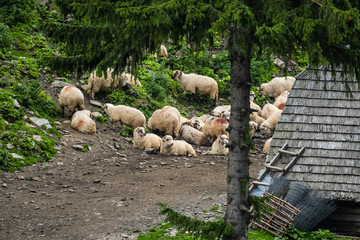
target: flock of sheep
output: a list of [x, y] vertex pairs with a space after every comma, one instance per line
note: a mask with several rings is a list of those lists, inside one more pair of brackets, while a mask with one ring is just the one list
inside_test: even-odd
[[[146, 118], [142, 112], [135, 108], [123, 105], [115, 105], [108, 103], [103, 106], [103, 110], [113, 122], [119, 122], [134, 129], [133, 140], [133, 146], [140, 149], [151, 148], [158, 150], [160, 154], [169, 155], [184, 155], [196, 157], [197, 155], [191, 144], [198, 145], [211, 145], [211, 149], [207, 154], [216, 154], [227, 155], [229, 151], [226, 146], [228, 142], [229, 134], [227, 130], [230, 118], [230, 105], [218, 106], [211, 113], [189, 119], [181, 116], [179, 110], [171, 106], [166, 106], [153, 112], [152, 116], [146, 122]], [[258, 90], [260, 94], [274, 98], [276, 102], [265, 104], [262, 108], [253, 102], [254, 98], [254, 93], [250, 98], [250, 107], [252, 110], [249, 125], [251, 129], [250, 134], [252, 138], [258, 129], [264, 135], [271, 137], [275, 129], [280, 117], [289, 93], [295, 81], [294, 77], [273, 78], [269, 83], [262, 84]], [[96, 133], [96, 123], [91, 119], [89, 110], [85, 110], [83, 93], [77, 88], [73, 86], [66, 86], [60, 91], [59, 102], [64, 115], [64, 107], [66, 107], [72, 112], [71, 127], [85, 133]], [[216, 81], [210, 77], [193, 74], [186, 74], [176, 69], [173, 73], [173, 78], [177, 80], [185, 91], [188, 91], [194, 94], [207, 95], [214, 101], [218, 101], [218, 86]], [[107, 76], [98, 77], [95, 73], [91, 74], [88, 80], [88, 85], [87, 92], [92, 99], [101, 88], [114, 88], [120, 85], [130, 84], [134, 86], [141, 86], [141, 82], [129, 74], [124, 73], [118, 76], [113, 76], [112, 71], [108, 69]], [[167, 135], [160, 137], [154, 133], [145, 133], [146, 126], [152, 131]], [[266, 143], [262, 152], [267, 153], [271, 138]]]

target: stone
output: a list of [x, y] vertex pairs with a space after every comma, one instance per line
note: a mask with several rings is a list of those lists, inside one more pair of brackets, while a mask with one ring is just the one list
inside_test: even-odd
[[9, 149], [13, 149], [14, 147], [15, 146], [10, 143], [8, 143], [7, 145], [6, 143], [6, 148]]
[[43, 141], [42, 137], [39, 135], [33, 135], [33, 139], [40, 142], [41, 141]]
[[60, 80], [62, 80], [65, 78], [55, 78], [55, 81], [51, 83], [51, 87], [54, 88], [62, 88], [66, 86], [74, 86], [73, 84], [66, 82]]
[[15, 98], [13, 101], [13, 104], [16, 109], [17, 108], [21, 108], [20, 104], [19, 103]]
[[158, 152], [157, 149], [153, 148], [145, 148], [144, 152], [145, 152], [149, 154], [156, 154]]
[[44, 125], [45, 125], [47, 129], [51, 129], [53, 127], [50, 124], [50, 123], [47, 119], [35, 117], [30, 117], [30, 119], [33, 123], [39, 127], [43, 126]]
[[25, 159], [23, 157], [15, 153], [11, 153], [12, 157], [16, 159]]
[[94, 100], [90, 100], [90, 104], [98, 107], [102, 108], [102, 104], [99, 102]]
[[102, 117], [102, 114], [98, 112], [91, 112], [91, 116], [95, 118], [100, 117]]
[[82, 145], [73, 145], [72, 147], [75, 149], [79, 149], [80, 150], [84, 148]]

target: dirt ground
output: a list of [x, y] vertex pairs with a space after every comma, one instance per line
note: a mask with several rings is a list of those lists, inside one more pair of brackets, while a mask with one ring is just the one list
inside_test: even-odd
[[[213, 220], [217, 214], [223, 216], [226, 203], [226, 186], [227, 157], [223, 156], [205, 155], [211, 147], [194, 147], [198, 154], [197, 158], [181, 156], [165, 156], [158, 154], [149, 154], [132, 146], [127, 139], [119, 135], [120, 127], [112, 124], [101, 124], [97, 122], [98, 135], [83, 134], [73, 129], [63, 118], [58, 124], [63, 135], [59, 144], [59, 151], [51, 161], [36, 164], [12, 173], [0, 173], [0, 240], [29, 239], [136, 239], [140, 232], [144, 233], [165, 219], [158, 215], [159, 207], [156, 202], [163, 202], [182, 213], [203, 219]], [[251, 152], [250, 176], [255, 177], [265, 161], [265, 157], [261, 150], [266, 139], [258, 135], [255, 139], [256, 150]], [[84, 153], [72, 146], [89, 144], [90, 150]], [[96, 106], [90, 106], [87, 99], [86, 107], [96, 111]], [[220, 207], [215, 211], [209, 210], [215, 206]]]

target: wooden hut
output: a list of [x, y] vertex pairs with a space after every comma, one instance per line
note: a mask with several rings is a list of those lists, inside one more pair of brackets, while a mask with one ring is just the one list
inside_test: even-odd
[[[269, 152], [268, 159], [272, 159], [280, 148], [287, 142], [289, 151], [297, 152], [304, 146], [306, 150], [285, 176], [291, 181], [302, 181], [308, 184], [310, 188], [318, 191], [326, 197], [336, 200], [339, 208], [320, 225], [335, 232], [339, 232], [359, 236], [360, 232], [360, 90], [357, 83], [344, 84], [342, 76], [344, 72], [338, 71], [334, 76], [323, 67], [315, 70], [307, 69], [296, 75], [296, 81], [290, 94], [275, 132], [273, 138]], [[286, 159], [281, 159], [277, 166], [284, 167], [288, 163]]]

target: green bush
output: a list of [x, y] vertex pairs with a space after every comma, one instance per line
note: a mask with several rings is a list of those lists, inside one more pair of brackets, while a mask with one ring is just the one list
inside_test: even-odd
[[36, 0], [0, 0], [0, 22], [2, 22], [10, 26], [14, 26], [19, 24], [20, 23], [28, 23], [35, 18], [36, 14], [36, 9], [37, 7]]
[[0, 22], [0, 49], [2, 49], [10, 46], [12, 41], [12, 37], [10, 36], [10, 32], [8, 26]]
[[14, 98], [12, 94], [8, 91], [5, 89], [0, 89], [0, 103], [1, 101], [0, 108], [0, 117], [5, 120], [9, 122], [14, 122], [18, 120], [21, 120], [25, 114], [22, 108], [17, 110], [14, 106]]

